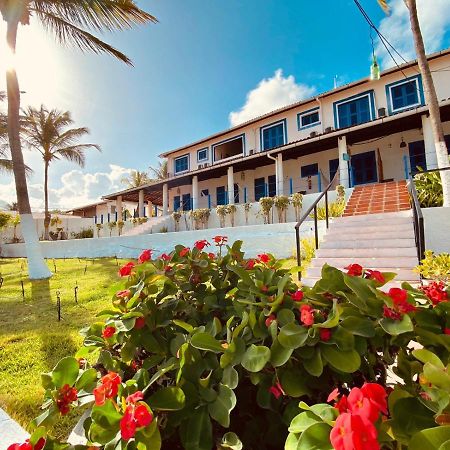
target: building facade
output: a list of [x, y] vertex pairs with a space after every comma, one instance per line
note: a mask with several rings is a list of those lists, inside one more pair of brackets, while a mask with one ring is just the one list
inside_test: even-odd
[[[425, 101], [421, 75], [416, 60], [401, 66], [382, 72], [379, 80], [363, 79], [269, 113], [240, 125], [160, 155], [168, 160], [169, 178], [140, 187], [106, 195], [103, 199], [115, 202], [118, 212], [122, 211], [122, 202], [133, 201], [138, 203], [138, 214], [143, 215], [157, 204], [164, 216], [173, 211], [215, 207], [219, 205], [257, 202], [263, 196], [288, 195], [298, 191], [307, 194], [322, 191], [333, 178], [346, 187], [404, 179], [419, 168], [432, 169], [438, 167], [429, 115]], [[450, 49], [428, 56], [440, 105], [443, 124], [447, 142], [450, 148]]]

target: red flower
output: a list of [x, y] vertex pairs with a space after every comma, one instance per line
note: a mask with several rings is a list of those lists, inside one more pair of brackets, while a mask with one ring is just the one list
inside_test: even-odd
[[281, 396], [285, 394], [283, 389], [280, 383], [278, 381], [277, 383], [269, 388], [269, 392], [277, 399]]
[[325, 342], [329, 341], [331, 339], [332, 333], [330, 329], [322, 328], [320, 330], [320, 339]]
[[367, 269], [365, 272], [365, 277], [369, 279], [375, 280], [377, 282], [381, 284], [383, 284], [385, 283], [385, 279], [383, 275], [380, 271]]
[[118, 272], [120, 277], [128, 276], [130, 275], [135, 265], [133, 262], [128, 262], [128, 263], [121, 267]]
[[272, 322], [276, 320], [276, 316], [272, 314], [273, 315], [268, 316], [265, 321], [265, 325], [268, 327], [270, 326]]
[[303, 324], [308, 327], [314, 324], [314, 320], [313, 309], [310, 305], [305, 304], [300, 307], [300, 311], [301, 315], [300, 319]]
[[180, 257], [184, 257], [185, 256], [189, 253], [190, 249], [189, 247], [185, 247], [180, 251], [179, 255]]
[[330, 434], [330, 440], [335, 450], [379, 450], [380, 446], [377, 440], [377, 431], [374, 425], [359, 415], [353, 415], [349, 413], [344, 413], [339, 416]]
[[357, 264], [351, 264], [348, 266], [344, 268], [347, 270], [347, 274], [351, 276], [361, 276], [363, 272], [363, 268], [361, 265]]
[[394, 304], [399, 304], [403, 303], [408, 300], [407, 299], [407, 291], [403, 289], [399, 288], [391, 288], [389, 291], [388, 296], [391, 297], [394, 302]]
[[210, 260], [214, 260], [216, 256], [214, 253], [210, 252], [209, 254], [208, 252], [208, 256]]
[[123, 440], [128, 440], [134, 437], [136, 432], [137, 428], [148, 426], [153, 420], [153, 415], [149, 411], [145, 404], [131, 404], [126, 407], [125, 413], [120, 422], [121, 436]]
[[118, 388], [121, 383], [121, 378], [116, 372], [110, 372], [101, 378], [101, 385], [94, 389], [93, 393], [95, 398], [95, 404], [100, 406], [104, 404], [106, 399], [115, 398], [118, 392]]
[[360, 415], [364, 417], [373, 423], [378, 419], [380, 411], [376, 404], [372, 403], [370, 399], [365, 396], [361, 389], [357, 388], [353, 388], [347, 398], [349, 412]]
[[151, 423], [153, 419], [152, 415], [144, 404], [140, 404], [136, 406], [134, 414], [136, 422], [138, 427], [143, 427], [147, 426]]
[[347, 396], [344, 395], [336, 402], [335, 407], [337, 410], [338, 408], [339, 413], [343, 413], [348, 411], [348, 405]]
[[337, 399], [339, 395], [339, 389], [337, 388], [335, 388], [329, 395], [327, 399], [327, 403], [331, 402], [332, 401]]
[[270, 256], [267, 254], [261, 254], [257, 255], [258, 262], [260, 262], [266, 264], [270, 261]]
[[226, 236], [215, 236], [213, 239], [216, 245], [219, 246], [225, 245], [227, 243], [228, 239]]
[[67, 384], [65, 384], [58, 390], [57, 396], [56, 403], [61, 415], [66, 415], [70, 410], [70, 404], [77, 400], [78, 391], [74, 388]]
[[201, 251], [207, 246], [210, 246], [210, 243], [206, 240], [199, 240], [194, 243], [195, 248], [196, 248]]
[[450, 328], [444, 328], [444, 334], [449, 335], [450, 335]]
[[383, 316], [394, 320], [402, 320], [403, 315], [416, 310], [416, 307], [408, 302], [408, 294], [406, 290], [398, 288], [391, 288], [387, 294], [393, 301], [393, 308], [390, 308], [385, 305], [383, 307]]
[[113, 326], [106, 326], [102, 333], [103, 338], [110, 338], [115, 334], [116, 330], [117, 329]]
[[387, 318], [394, 320], [398, 320], [398, 321], [402, 320], [403, 315], [399, 312], [398, 312], [391, 308], [385, 305], [383, 305], [383, 315], [386, 319]]
[[249, 259], [251, 260], [248, 260], [245, 267], [247, 270], [251, 270], [254, 269], [255, 264], [255, 260], [253, 259]]
[[164, 253], [160, 255], [160, 259], [164, 261], [169, 261], [171, 258], [171, 256], [165, 253]]
[[138, 317], [137, 319], [136, 317], [134, 328], [137, 329], [141, 329], [145, 327], [146, 322], [145, 317]]
[[150, 260], [152, 256], [152, 250], [150, 249], [145, 249], [147, 250], [143, 250], [143, 251], [138, 258], [138, 262], [142, 264], [143, 263]]
[[124, 290], [122, 290], [117, 292], [116, 295], [117, 298], [126, 298], [130, 297], [131, 293], [132, 292], [128, 289]]
[[422, 286], [420, 289], [425, 293], [434, 306], [442, 302], [448, 301], [448, 295], [445, 289], [445, 285], [442, 281], [438, 283], [434, 281], [426, 286]]
[[133, 394], [129, 395], [126, 399], [126, 402], [129, 403], [136, 403], [139, 401], [143, 400], [144, 397], [142, 392], [140, 391], [138, 391]]
[[361, 387], [361, 391], [366, 398], [370, 399], [371, 402], [377, 407], [379, 411], [386, 415], [388, 414], [387, 405], [387, 393], [385, 389], [380, 385], [376, 383], [366, 383]]
[[[32, 445], [30, 444], [28, 438], [25, 443], [20, 444], [18, 443], [12, 444], [9, 446], [8, 446], [7, 450], [34, 450]], [[44, 442], [45, 444], [45, 441]]]
[[295, 301], [301, 301], [303, 299], [304, 295], [304, 294], [301, 290], [297, 290], [295, 293], [291, 294], [291, 298]]

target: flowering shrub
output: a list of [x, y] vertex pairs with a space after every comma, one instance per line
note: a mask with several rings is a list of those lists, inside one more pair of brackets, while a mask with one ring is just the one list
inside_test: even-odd
[[312, 288], [299, 289], [289, 272], [273, 256], [263, 253], [252, 259], [244, 259], [240, 241], [228, 245], [226, 236], [216, 236], [211, 243], [202, 239], [190, 247], [176, 246], [173, 252], [154, 258], [151, 252], [142, 253], [139, 264], [129, 263], [120, 269], [121, 283], [112, 287], [112, 307], [100, 313], [103, 320], [83, 330], [84, 346], [74, 358], [67, 357], [41, 379], [46, 390], [43, 412], [33, 423], [38, 428], [29, 440], [32, 446], [44, 438], [44, 450], [71, 448], [54, 442], [45, 430], [49, 424], [72, 409], [90, 405], [91, 413], [84, 423], [87, 445], [75, 449], [203, 450], [222, 449], [300, 450], [307, 449], [447, 449], [450, 442], [450, 375], [448, 371], [450, 344], [449, 288], [440, 284], [431, 289], [416, 290], [406, 283], [400, 288], [383, 288], [395, 275], [366, 269], [356, 264], [349, 266], [346, 274], [325, 264], [321, 280]]

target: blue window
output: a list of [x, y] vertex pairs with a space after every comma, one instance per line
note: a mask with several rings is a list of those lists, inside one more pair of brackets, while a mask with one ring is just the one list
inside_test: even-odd
[[208, 197], [209, 193], [209, 189], [202, 189], [201, 192], [201, 197]]
[[303, 178], [311, 176], [314, 176], [318, 174], [318, 164], [316, 163], [314, 164], [312, 164], [304, 166], [301, 167], [301, 177]]
[[286, 142], [286, 136], [285, 138], [286, 130], [286, 121], [284, 121], [271, 125], [261, 128], [261, 140], [263, 150], [267, 150], [284, 145]]
[[186, 193], [188, 194], [183, 194], [182, 199], [183, 207], [183, 211], [190, 211], [192, 208], [191, 196], [190, 193]]
[[174, 205], [173, 210], [176, 211], [180, 210], [181, 203], [180, 198], [180, 196], [175, 196], [174, 199]]
[[239, 186], [236, 182], [234, 185], [234, 202], [238, 204], [239, 202]]
[[388, 105], [390, 114], [399, 112], [405, 109], [410, 108], [424, 104], [424, 100], [421, 76], [418, 75], [386, 86], [386, 92], [388, 101]]
[[339, 158], [328, 161], [329, 162], [329, 178], [330, 182], [334, 179], [334, 175], [335, 176], [339, 166]]
[[174, 166], [174, 171], [176, 174], [179, 173], [189, 170], [189, 155], [185, 155], [175, 159], [174, 163], [175, 167]]
[[297, 115], [298, 125], [299, 130], [302, 129], [311, 127], [320, 124], [320, 117], [319, 108], [315, 108], [315, 109], [307, 111], [304, 112]]
[[276, 177], [275, 175], [272, 175], [268, 176], [268, 195], [269, 197], [273, 197], [276, 196]]
[[256, 178], [254, 181], [255, 196], [255, 200], [256, 202], [260, 200], [260, 198], [265, 197], [266, 195], [266, 188], [265, 179], [266, 178], [262, 177], [260, 178]]
[[426, 170], [427, 168], [425, 152], [425, 144], [423, 140], [409, 143], [409, 150], [410, 170], [413, 175], [419, 171], [419, 169]]
[[216, 195], [217, 205], [225, 205], [227, 204], [226, 191], [224, 186], [221, 186], [216, 188]]
[[204, 161], [209, 159], [208, 156], [208, 148], [204, 148], [197, 151], [197, 159], [200, 163], [200, 161]]
[[368, 122], [375, 118], [373, 91], [371, 91], [354, 98], [334, 103], [335, 121], [336, 128], [344, 128]]

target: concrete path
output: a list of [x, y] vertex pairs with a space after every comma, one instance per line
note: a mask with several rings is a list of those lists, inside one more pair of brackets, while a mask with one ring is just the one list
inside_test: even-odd
[[29, 438], [29, 434], [16, 422], [12, 419], [0, 408], [0, 450], [6, 450], [8, 446], [14, 443], [21, 443], [25, 441], [25, 439]]

